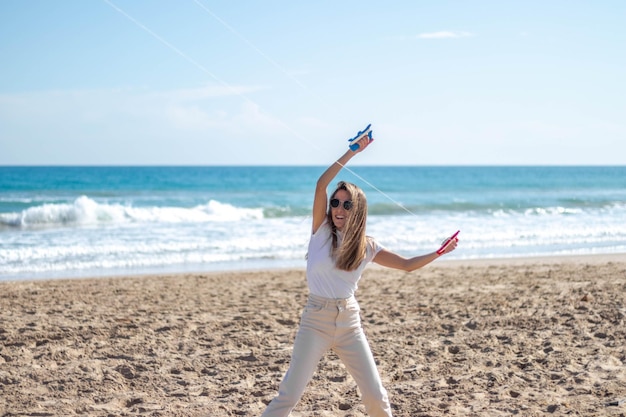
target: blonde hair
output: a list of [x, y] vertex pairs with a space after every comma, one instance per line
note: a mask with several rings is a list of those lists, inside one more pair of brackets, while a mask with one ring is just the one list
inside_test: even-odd
[[367, 238], [366, 234], [367, 202], [364, 192], [357, 186], [351, 183], [340, 181], [329, 199], [333, 199], [339, 190], [344, 190], [348, 192], [353, 205], [348, 218], [347, 222], [342, 231], [343, 237], [341, 245], [338, 245], [337, 230], [332, 219], [332, 215], [329, 207], [327, 214], [327, 221], [331, 228], [332, 245], [331, 246], [331, 255], [335, 262], [335, 266], [339, 269], [347, 271], [356, 270], [366, 256]]

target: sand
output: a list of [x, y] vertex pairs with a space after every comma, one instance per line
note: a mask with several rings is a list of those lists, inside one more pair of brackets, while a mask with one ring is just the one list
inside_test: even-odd
[[[191, 274], [0, 283], [0, 416], [258, 416], [276, 393], [277, 387], [289, 364], [291, 347], [307, 291], [302, 270]], [[396, 416], [542, 416], [547, 415], [626, 416], [626, 255], [595, 257], [545, 258], [471, 262], [439, 261], [411, 274], [372, 267], [365, 272], [357, 296], [361, 305], [364, 325]], [[356, 385], [332, 351], [324, 357], [305, 394], [291, 416], [366, 416]]]

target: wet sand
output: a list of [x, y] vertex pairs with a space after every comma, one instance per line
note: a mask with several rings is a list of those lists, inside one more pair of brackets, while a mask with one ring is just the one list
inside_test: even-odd
[[[254, 272], [210, 273], [0, 283], [0, 416], [258, 416], [274, 395], [288, 364], [301, 310], [307, 294], [303, 270], [278, 270]], [[472, 261], [439, 261], [411, 274], [372, 267], [365, 271], [358, 293], [365, 328], [396, 416], [533, 416], [556, 415], [593, 416], [626, 416], [626, 396], [626, 255]], [[291, 416], [366, 416], [356, 385], [332, 351], [324, 357], [305, 394]]]

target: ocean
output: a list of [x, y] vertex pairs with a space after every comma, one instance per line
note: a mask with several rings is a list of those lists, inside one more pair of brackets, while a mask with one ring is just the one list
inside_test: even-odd
[[[0, 281], [12, 280], [107, 276], [129, 274], [246, 270], [303, 267], [312, 220], [310, 214], [315, 183], [326, 167], [256, 167], [234, 166], [212, 167], [0, 167]], [[337, 178], [356, 183], [366, 191], [369, 206], [368, 232], [387, 248], [406, 256], [434, 251], [445, 237], [460, 229], [458, 249], [447, 259], [468, 259], [564, 255], [626, 253], [626, 167], [491, 167], [355, 166], [341, 172]]]

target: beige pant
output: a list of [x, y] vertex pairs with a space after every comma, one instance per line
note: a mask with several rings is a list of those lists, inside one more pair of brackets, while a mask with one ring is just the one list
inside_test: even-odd
[[278, 394], [267, 407], [261, 417], [287, 417], [303, 394], [306, 386], [312, 377], [322, 356], [327, 350], [332, 349], [342, 361], [358, 385], [368, 415], [372, 417], [388, 417], [392, 415], [387, 393], [381, 382], [372, 353], [362, 328], [357, 300], [353, 297], [346, 299], [331, 299], [310, 295], [303, 312], [299, 329], [294, 343], [291, 364], [280, 385]]

